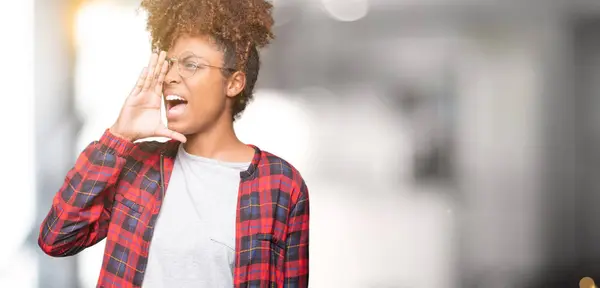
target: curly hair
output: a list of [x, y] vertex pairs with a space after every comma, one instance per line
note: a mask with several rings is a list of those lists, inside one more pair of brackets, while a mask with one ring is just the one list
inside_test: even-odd
[[[223, 67], [233, 68], [246, 74], [246, 85], [242, 92], [235, 97], [232, 109], [232, 115], [234, 122], [239, 117], [253, 97], [253, 91], [258, 75], [260, 64], [258, 49], [265, 47], [275, 37], [271, 30], [274, 22], [272, 16], [272, 4], [264, 0], [141, 0], [141, 8], [147, 11], [148, 17], [147, 28], [150, 33], [153, 49], [166, 51], [172, 46], [179, 36], [184, 35], [196, 36], [209, 35], [224, 53], [224, 60]], [[225, 78], [230, 76], [234, 73], [227, 69], [221, 69]]]

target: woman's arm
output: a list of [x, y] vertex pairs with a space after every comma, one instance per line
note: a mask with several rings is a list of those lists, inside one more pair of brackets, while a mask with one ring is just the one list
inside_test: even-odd
[[302, 181], [300, 187], [296, 189], [295, 193], [299, 193], [297, 197], [291, 197], [298, 199], [293, 203], [288, 222], [288, 233], [286, 243], [286, 250], [284, 268], [285, 286], [290, 288], [294, 287], [303, 288], [308, 287], [309, 271], [309, 202], [308, 189], [304, 181]]
[[117, 183], [121, 171], [126, 162], [125, 158], [134, 147], [132, 142], [119, 138], [106, 130], [101, 138], [87, 146], [79, 156], [74, 166], [68, 173], [62, 186], [55, 196], [49, 212], [41, 225], [38, 240], [38, 244], [43, 251], [50, 256], [61, 257], [74, 255], [100, 241], [106, 237]]

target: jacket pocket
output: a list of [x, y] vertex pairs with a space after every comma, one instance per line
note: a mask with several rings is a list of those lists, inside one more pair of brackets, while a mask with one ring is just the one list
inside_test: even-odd
[[285, 249], [285, 245], [281, 242], [284, 242], [275, 237], [271, 234], [257, 234], [256, 237], [257, 240], [270, 242], [276, 246], [278, 248], [282, 250]]
[[115, 200], [113, 204], [111, 216], [111, 224], [120, 227], [119, 232], [123, 233], [126, 231], [135, 234], [142, 233], [142, 227], [145, 227], [142, 222], [141, 218], [144, 211], [144, 206], [141, 205], [130, 199], [129, 199], [121, 194], [115, 194]]
[[283, 283], [284, 276], [283, 274], [285, 251], [285, 244], [271, 234], [257, 234], [252, 241], [251, 260], [252, 264], [256, 264], [260, 263], [259, 266], [265, 270], [260, 271], [262, 275], [261, 279], [269, 279], [269, 287], [280, 287], [279, 283]]
[[121, 194], [117, 193], [116, 195], [115, 193], [115, 201], [118, 202], [123, 205], [135, 212], [139, 213], [139, 214], [143, 213], [144, 208], [145, 207], [127, 198]]

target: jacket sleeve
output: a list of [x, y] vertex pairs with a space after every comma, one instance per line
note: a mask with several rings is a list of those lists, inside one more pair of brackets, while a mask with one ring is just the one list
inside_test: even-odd
[[295, 288], [304, 288], [308, 287], [309, 273], [309, 199], [307, 185], [302, 180], [299, 190], [298, 196], [296, 201], [292, 203], [292, 207], [288, 222], [288, 233], [286, 243], [286, 250], [284, 267], [285, 283], [284, 287]]
[[99, 140], [89, 144], [79, 156], [73, 168], [69, 171], [61, 188], [55, 195], [49, 212], [41, 224], [38, 240], [38, 244], [43, 251], [50, 256], [59, 257], [75, 255], [86, 248], [92, 246], [106, 237], [113, 202], [119, 175], [126, 162], [125, 158], [136, 144], [114, 136], [107, 129]]

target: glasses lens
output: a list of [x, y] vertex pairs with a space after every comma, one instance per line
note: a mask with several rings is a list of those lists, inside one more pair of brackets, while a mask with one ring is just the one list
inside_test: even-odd
[[199, 59], [196, 55], [191, 52], [183, 52], [178, 58], [178, 70], [182, 78], [188, 78], [193, 76], [200, 65]]

